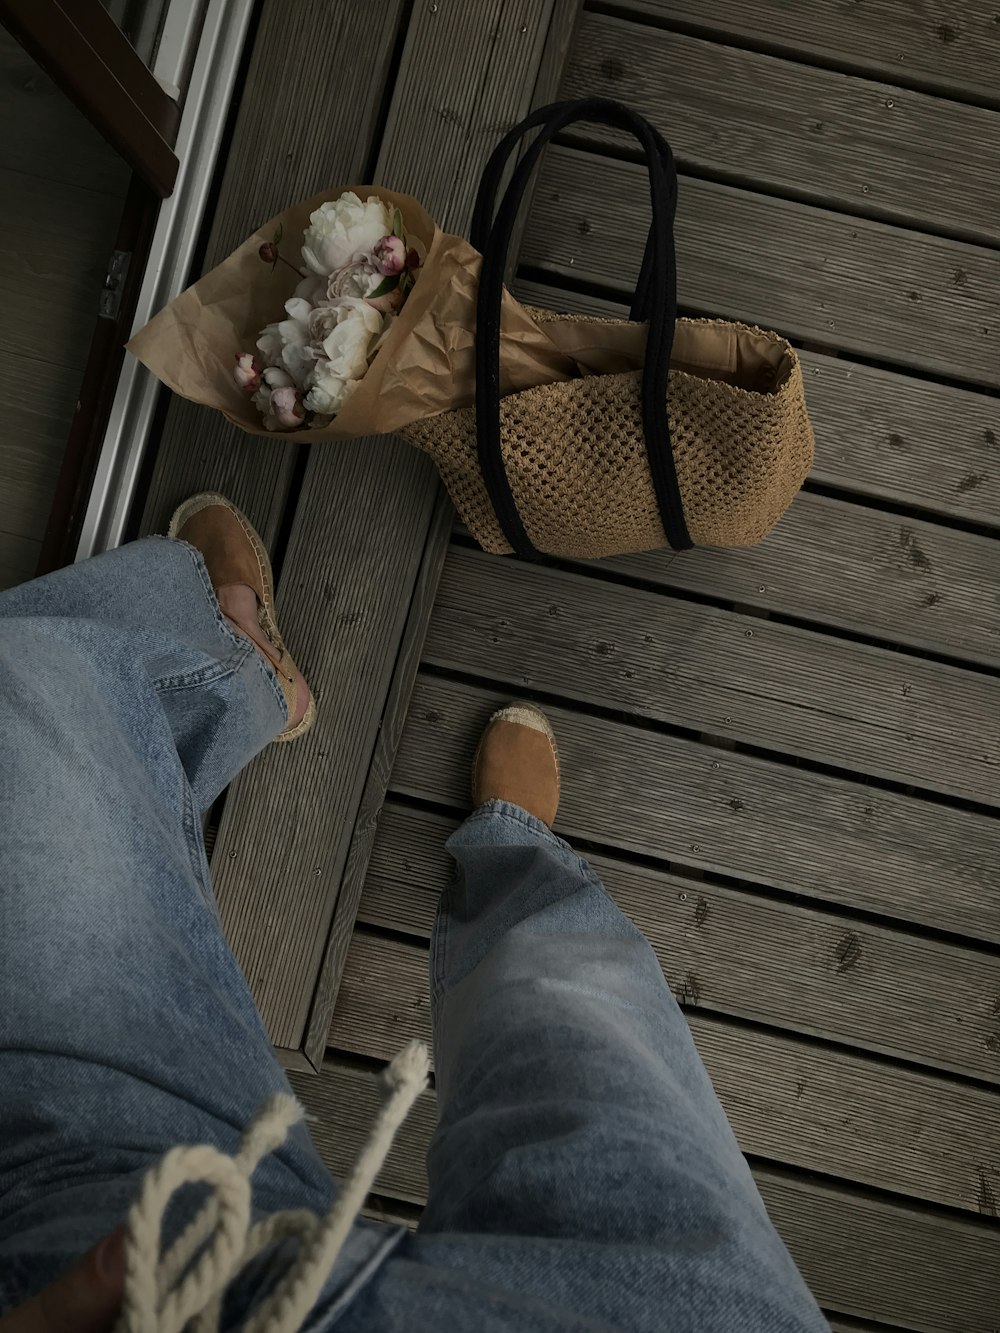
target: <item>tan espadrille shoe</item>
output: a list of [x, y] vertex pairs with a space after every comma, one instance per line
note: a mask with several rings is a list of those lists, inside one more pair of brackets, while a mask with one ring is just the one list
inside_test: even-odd
[[173, 515], [168, 531], [170, 537], [185, 541], [199, 550], [203, 556], [214, 590], [243, 584], [253, 590], [257, 600], [257, 622], [261, 641], [254, 637], [249, 625], [228, 616], [236, 628], [243, 631], [272, 665], [285, 694], [289, 718], [295, 719], [302, 707], [302, 690], [308, 695], [308, 702], [300, 720], [289, 724], [276, 740], [283, 742], [301, 737], [312, 727], [316, 717], [315, 703], [283, 642], [275, 620], [273, 573], [268, 555], [259, 536], [244, 514], [222, 495], [203, 492], [182, 504]]
[[492, 800], [504, 800], [526, 810], [551, 827], [557, 814], [560, 792], [560, 772], [557, 746], [550, 724], [542, 711], [530, 703], [515, 703], [496, 712], [490, 720], [479, 743], [473, 765], [473, 800], [476, 807]]

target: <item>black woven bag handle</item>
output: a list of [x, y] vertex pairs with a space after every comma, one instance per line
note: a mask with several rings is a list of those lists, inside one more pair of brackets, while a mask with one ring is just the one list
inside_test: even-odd
[[[502, 140], [489, 159], [480, 184], [471, 231], [471, 240], [483, 255], [477, 310], [476, 367], [476, 414], [478, 459], [489, 497], [508, 543], [523, 558], [537, 555], [518, 513], [502, 457], [500, 423], [500, 318], [504, 272], [515, 223], [531, 174], [545, 145], [567, 125], [580, 121], [607, 124], [630, 132], [642, 145], [649, 174], [652, 218], [630, 318], [650, 322], [641, 394], [644, 435], [655, 493], [668, 543], [677, 550], [691, 547], [670, 442], [667, 408], [667, 385], [676, 314], [676, 278], [672, 229], [678, 189], [671, 148], [645, 119], [619, 103], [598, 97], [548, 105], [531, 114]], [[498, 189], [509, 157], [525, 134], [540, 126], [540, 133], [517, 165], [495, 218], [493, 212]]]

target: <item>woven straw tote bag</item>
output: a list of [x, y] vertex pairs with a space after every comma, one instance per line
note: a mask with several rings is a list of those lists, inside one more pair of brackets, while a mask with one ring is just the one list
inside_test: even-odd
[[[466, 526], [487, 552], [596, 557], [668, 547], [753, 545], [764, 537], [797, 493], [813, 461], [813, 437], [805, 405], [802, 370], [792, 347], [778, 335], [729, 321], [677, 319], [673, 231], [678, 183], [671, 150], [659, 133], [639, 115], [611, 100], [592, 98], [545, 107], [529, 116], [500, 143], [484, 170], [472, 227], [471, 241], [483, 254], [477, 303], [475, 407], [443, 412], [405, 427], [404, 436], [431, 455]], [[627, 130], [640, 141], [649, 173], [652, 219], [630, 320], [601, 320], [530, 311], [558, 347], [577, 357], [580, 377], [500, 396], [500, 309], [505, 265], [521, 201], [542, 150], [553, 136], [575, 121], [598, 122]], [[495, 201], [508, 160], [525, 133], [541, 130], [517, 165], [494, 219]]]

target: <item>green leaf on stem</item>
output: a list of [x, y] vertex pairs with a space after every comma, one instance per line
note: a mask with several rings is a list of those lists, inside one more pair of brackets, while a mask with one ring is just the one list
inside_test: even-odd
[[377, 288], [369, 294], [369, 299], [383, 296], [396, 289], [400, 282], [400, 274], [395, 274], [384, 278]]

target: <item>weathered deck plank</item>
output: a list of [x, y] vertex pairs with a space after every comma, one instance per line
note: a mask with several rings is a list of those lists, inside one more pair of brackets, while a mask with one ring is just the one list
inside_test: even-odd
[[[986, 248], [685, 176], [681, 179], [676, 231], [679, 299], [682, 306], [776, 328], [791, 335], [883, 361], [992, 387], [1000, 385], [997, 345], [1000, 334], [1000, 292], [995, 281], [996, 255]], [[648, 179], [642, 166], [569, 148], [553, 147], [546, 153], [521, 255], [522, 262], [542, 267], [574, 281], [588, 280], [618, 292], [629, 292], [638, 271], [649, 218]]]
[[[805, 349], [799, 352], [806, 378], [807, 401], [816, 438], [816, 459], [811, 479], [838, 489], [964, 521], [1000, 529], [1000, 404], [996, 397], [903, 375]], [[563, 312], [627, 317], [628, 305], [520, 278], [513, 289], [524, 302]]]
[[[696, 1045], [745, 1154], [925, 1201], [978, 1213], [1000, 1185], [1000, 1094], [956, 1085], [951, 1081], [791, 1037], [707, 1017], [692, 1009], [687, 1015]], [[328, 1041], [337, 1050], [387, 1061], [411, 1039], [432, 1041], [427, 948], [361, 932], [355, 932]]]
[[[779, 900], [607, 856], [588, 857], [614, 899], [650, 940], [677, 999], [705, 1011], [736, 1017], [977, 1078], [1000, 1083], [1000, 1017], [995, 1010], [1000, 987], [1000, 962], [988, 953], [804, 904]], [[358, 915], [359, 922], [428, 939], [440, 896], [454, 871], [444, 845], [459, 820], [389, 802], [383, 810]]]
[[763, 544], [747, 549], [697, 548], [679, 555], [664, 551], [614, 557], [601, 562], [564, 561], [572, 567], [602, 569], [648, 587], [681, 591], [802, 622], [995, 669], [1000, 665], [1000, 593], [997, 582], [1000, 552], [995, 540], [815, 494], [802, 493]]
[[[995, 1311], [1000, 1304], [1000, 1230], [975, 1220], [915, 1208], [820, 1181], [810, 1181], [773, 1168], [757, 1168], [755, 1177], [771, 1216], [821, 1305], [839, 1313], [929, 1333], [992, 1333]], [[341, 1179], [350, 1170], [379, 1106], [379, 1095], [370, 1075], [329, 1059], [318, 1078], [292, 1073], [292, 1087], [315, 1120], [310, 1128], [328, 1169]], [[384, 1196], [422, 1204], [427, 1194], [425, 1159], [436, 1117], [434, 1094], [424, 1093], [400, 1131], [375, 1187]]]
[[996, 668], [1000, 663], [1000, 548], [995, 540], [815, 494], [801, 494], [764, 543], [750, 549], [730, 550], [703, 548], [678, 556], [656, 553], [618, 557], [607, 562], [607, 568], [656, 587], [671, 587], [902, 645]]
[[738, 39], [749, 44], [808, 57], [813, 61], [884, 74], [904, 84], [965, 97], [1000, 107], [996, 75], [1000, 60], [1000, 32], [995, 5], [986, 0], [964, 0], [960, 7], [946, 0], [870, 0], [844, 8], [832, 3], [796, 4], [783, 0], [626, 0], [630, 13]]
[[418, 669], [426, 628], [445, 557], [447, 536], [455, 515], [444, 488], [439, 488], [436, 507], [428, 530], [426, 547], [413, 585], [392, 676], [352, 830], [339, 851], [346, 859], [302, 1044], [304, 1055], [317, 1069], [322, 1058], [379, 821], [404, 725], [413, 683]]
[[[227, 803], [214, 860], [223, 915], [274, 1042], [297, 1049], [306, 1039], [310, 1006], [323, 960], [337, 965], [326, 947], [354, 829], [440, 488], [428, 460], [399, 441], [360, 442], [348, 471], [343, 470], [341, 444], [313, 447], [280, 587], [283, 627], [318, 695], [323, 721], [291, 755], [266, 756], [234, 786]], [[559, 78], [545, 50], [555, 14], [564, 22], [568, 8], [559, 0], [528, 7], [520, 0], [467, 1], [412, 11], [374, 178], [419, 197], [443, 227], [460, 232], [468, 228], [478, 177], [499, 131], [550, 93], [538, 83], [544, 65], [549, 79]], [[465, 62], [461, 85], [448, 85], [445, 76], [460, 51]], [[276, 913], [275, 902], [296, 903], [295, 912]], [[321, 1011], [336, 993], [334, 986], [323, 988]], [[301, 831], [293, 846], [286, 839], [290, 826]], [[417, 653], [408, 654], [404, 667], [416, 670]], [[356, 901], [343, 908], [352, 922]], [[443, 546], [447, 527], [435, 532]]]
[[[282, 630], [296, 646], [296, 657], [316, 693], [319, 715], [313, 734], [296, 746], [272, 746], [237, 778], [230, 789], [213, 856], [215, 887], [227, 937], [250, 982], [257, 1004], [276, 1046], [299, 1047], [389, 680], [395, 664], [394, 644], [399, 640], [423, 552], [423, 539], [388, 541], [387, 533], [406, 533], [412, 510], [431, 501], [439, 484], [428, 460], [396, 440], [370, 440], [342, 443], [312, 455], [289, 546], [282, 585]], [[378, 451], [382, 488], [372, 486], [372, 451]]]
[[[1000, 900], [993, 873], [1000, 862], [1000, 822], [908, 796], [691, 741], [641, 727], [545, 705], [558, 736], [567, 777], [557, 827], [566, 836], [672, 862], [675, 869], [695, 868], [986, 941], [1000, 942]], [[469, 766], [481, 728], [492, 711], [509, 701], [511, 692], [420, 676], [391, 784], [399, 793], [461, 809], [467, 808]]]
[[[649, 118], [666, 135], [682, 166], [707, 171], [806, 200], [987, 243], [1000, 239], [1000, 165], [995, 112], [906, 90], [890, 82], [871, 82], [815, 67], [600, 14], [584, 14], [578, 27], [560, 94], [566, 96], [600, 95], [620, 99]], [[634, 148], [634, 140], [610, 128], [593, 126], [573, 131], [594, 142]]]
[[424, 651], [425, 663], [720, 737], [760, 748], [983, 803], [1000, 805], [1000, 682], [988, 676], [763, 620], [603, 582], [594, 568], [589, 576], [515, 561], [500, 561], [479, 551], [454, 545], [446, 563]]
[[[381, 0], [330, 5], [329, 0], [302, 0], [292, 7], [271, 1], [263, 6], [246, 81], [202, 267], [207, 272], [271, 215], [323, 188], [357, 180], [364, 173], [381, 109], [382, 91], [389, 71], [403, 0]], [[286, 440], [250, 437], [208, 409], [171, 397], [141, 519], [141, 531], [162, 531], [174, 507], [194, 491], [219, 490], [244, 509], [270, 546], [281, 524], [299, 448]]]

